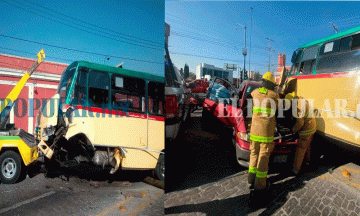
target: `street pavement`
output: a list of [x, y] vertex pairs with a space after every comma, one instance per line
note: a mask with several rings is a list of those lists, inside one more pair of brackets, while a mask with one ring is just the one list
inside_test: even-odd
[[[179, 138], [170, 146], [181, 146], [181, 154], [174, 154], [176, 150], [172, 150], [167, 143], [167, 165], [172, 170], [167, 169], [167, 180], [165, 202], [165, 215], [172, 215], [360, 215], [360, 164], [355, 152], [349, 152], [341, 148], [334, 146], [329, 143], [322, 143], [327, 145], [328, 149], [321, 158], [309, 168], [304, 167], [301, 175], [297, 177], [287, 177], [281, 173], [289, 168], [289, 164], [270, 164], [269, 180], [272, 184], [267, 199], [257, 208], [248, 208], [249, 192], [247, 182], [247, 169], [239, 167], [235, 160], [235, 153], [230, 140], [228, 138], [229, 132], [222, 128], [218, 128], [210, 133], [201, 129], [201, 113], [196, 112]], [[313, 146], [325, 141], [320, 139], [315, 139]], [[177, 170], [174, 171], [173, 163]]]
[[50, 179], [41, 174], [31, 179], [27, 178], [22, 182], [12, 185], [0, 184], [0, 216], [4, 215], [65, 215], [63, 216], [72, 215], [164, 215], [164, 190], [163, 190], [142, 182], [144, 175], [138, 171], [122, 171], [119, 175], [110, 182], [106, 180], [106, 176], [102, 173], [96, 173], [92, 175], [86, 175], [87, 178], [81, 175], [76, 175], [69, 178], [69, 181], [58, 178]]

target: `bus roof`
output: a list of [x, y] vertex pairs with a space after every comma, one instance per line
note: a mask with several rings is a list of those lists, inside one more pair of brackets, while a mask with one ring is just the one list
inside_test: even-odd
[[350, 35], [352, 34], [360, 31], [360, 26], [357, 27], [343, 31], [327, 37], [320, 39], [310, 43], [304, 45], [299, 48], [302, 48], [311, 47], [311, 46], [322, 43], [328, 41], [345, 36]]
[[97, 70], [102, 71], [121, 74], [127, 76], [135, 77], [144, 79], [146, 80], [160, 82], [165, 83], [165, 78], [161, 76], [155, 75], [148, 73], [135, 71], [121, 68], [119, 68], [107, 65], [100, 64], [84, 61], [76, 61], [69, 65], [72, 65], [77, 63], [79, 67], [80, 66], [81, 66]]

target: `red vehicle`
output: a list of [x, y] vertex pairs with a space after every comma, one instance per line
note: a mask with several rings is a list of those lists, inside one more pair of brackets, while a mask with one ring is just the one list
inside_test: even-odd
[[209, 88], [209, 81], [208, 83], [207, 79], [198, 79], [196, 80], [195, 80], [191, 82], [186, 84], [186, 87], [189, 88], [190, 88], [192, 93], [206, 93], [207, 91], [208, 86]]
[[[245, 81], [241, 84], [240, 89], [232, 98], [221, 98], [220, 95], [215, 93], [212, 89], [216, 85], [222, 85], [231, 92], [230, 85], [227, 81], [217, 78], [211, 81], [203, 106], [203, 114], [204, 126], [209, 125], [214, 125], [219, 121], [224, 124], [229, 128], [233, 130], [233, 143], [236, 149], [236, 159], [241, 166], [247, 167], [249, 166], [250, 152], [250, 136], [251, 116], [248, 116], [247, 110], [252, 109], [251, 92], [255, 89], [260, 87], [261, 83], [252, 81]], [[289, 119], [277, 119], [277, 129], [276, 127], [274, 142], [275, 140], [275, 147], [272, 156], [272, 161], [282, 163], [287, 161], [289, 154], [294, 152], [297, 142], [290, 129], [285, 126], [286, 123], [289, 123]]]

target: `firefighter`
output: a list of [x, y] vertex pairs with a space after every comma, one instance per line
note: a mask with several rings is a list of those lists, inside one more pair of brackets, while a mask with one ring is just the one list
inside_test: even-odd
[[253, 202], [261, 202], [256, 198], [264, 192], [267, 187], [267, 182], [266, 184], [267, 177], [269, 158], [271, 153], [274, 148], [274, 144], [273, 142], [276, 123], [275, 114], [279, 96], [274, 90], [276, 85], [274, 76], [269, 71], [262, 76], [262, 87], [254, 90], [251, 94], [253, 101], [253, 113], [250, 134], [250, 141], [251, 139], [250, 148], [251, 152], [250, 155], [249, 172], [248, 183], [251, 185], [250, 188], [254, 188], [250, 195], [250, 205], [257, 204]]
[[292, 101], [293, 109], [297, 116], [295, 116], [296, 122], [292, 129], [293, 133], [298, 133], [299, 137], [298, 141], [298, 145], [296, 148], [295, 156], [293, 166], [292, 172], [297, 175], [301, 169], [305, 154], [310, 155], [310, 144], [316, 131], [316, 122], [315, 117], [313, 111], [309, 105], [308, 101], [301, 97], [295, 97], [295, 93], [294, 92], [286, 94], [285, 99]]

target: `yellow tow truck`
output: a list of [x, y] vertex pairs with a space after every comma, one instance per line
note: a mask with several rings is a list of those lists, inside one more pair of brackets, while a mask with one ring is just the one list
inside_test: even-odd
[[11, 109], [26, 83], [37, 67], [41, 64], [45, 57], [45, 53], [42, 49], [37, 55], [38, 59], [23, 76], [4, 100], [0, 104], [0, 182], [6, 184], [10, 184], [22, 181], [26, 178], [26, 175], [33, 176], [35, 172], [32, 167], [38, 167], [33, 165], [38, 157], [38, 149], [36, 140], [34, 136], [21, 129], [17, 129], [13, 124], [8, 123]]

